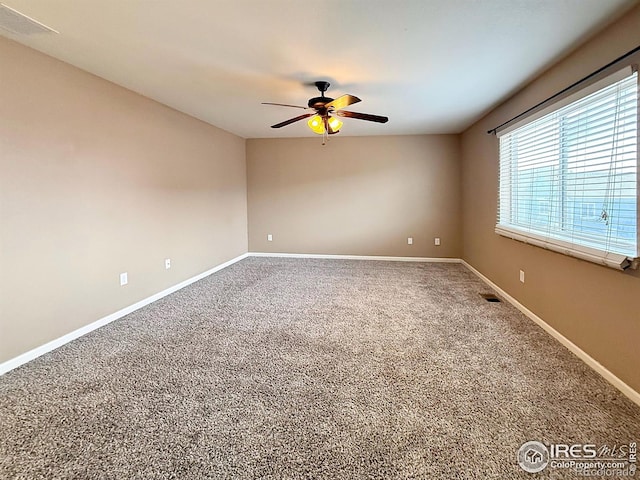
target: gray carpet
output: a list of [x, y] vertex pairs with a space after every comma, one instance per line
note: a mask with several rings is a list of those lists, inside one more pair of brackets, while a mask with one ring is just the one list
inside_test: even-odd
[[640, 409], [507, 303], [488, 303], [478, 295], [490, 290], [462, 265], [355, 261], [249, 258], [0, 377], [0, 478], [23, 479], [196, 479], [203, 478], [370, 479], [573, 478], [566, 472], [548, 470], [534, 476], [519, 469], [515, 452], [524, 441], [619, 443], [640, 439]]

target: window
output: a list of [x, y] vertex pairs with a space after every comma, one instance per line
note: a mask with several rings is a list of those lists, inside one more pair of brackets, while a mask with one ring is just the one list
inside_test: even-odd
[[616, 268], [638, 267], [638, 75], [629, 68], [597, 83], [536, 116], [498, 133], [500, 144], [499, 208], [496, 232], [502, 235]]

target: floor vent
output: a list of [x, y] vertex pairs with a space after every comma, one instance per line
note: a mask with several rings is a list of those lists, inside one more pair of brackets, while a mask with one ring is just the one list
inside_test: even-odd
[[497, 303], [501, 302], [501, 300], [494, 294], [490, 293], [486, 293], [484, 294], [480, 294], [480, 296], [488, 302]]
[[5, 5], [0, 4], [0, 28], [14, 34], [21, 35], [29, 35], [43, 33], [59, 33], [59, 32], [23, 14]]

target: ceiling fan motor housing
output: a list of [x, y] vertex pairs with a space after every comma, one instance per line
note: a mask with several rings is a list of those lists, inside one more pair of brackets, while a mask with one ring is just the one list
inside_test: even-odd
[[324, 105], [334, 100], [333, 99], [333, 98], [322, 96], [321, 97], [317, 97], [311, 98], [308, 102], [308, 106], [315, 109], [319, 109], [324, 107]]

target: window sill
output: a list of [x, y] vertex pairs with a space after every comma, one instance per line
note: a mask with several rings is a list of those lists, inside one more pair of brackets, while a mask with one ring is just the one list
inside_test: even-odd
[[495, 232], [502, 236], [570, 256], [619, 270], [633, 269], [634, 270], [638, 268], [639, 258], [631, 258], [624, 255], [599, 250], [587, 247], [580, 246], [567, 242], [538, 235], [534, 233], [522, 231], [502, 225], [496, 225]]

